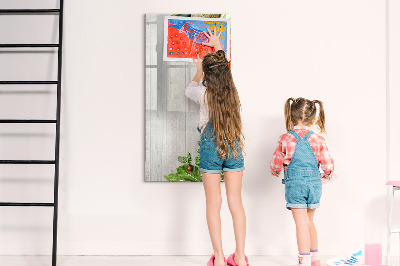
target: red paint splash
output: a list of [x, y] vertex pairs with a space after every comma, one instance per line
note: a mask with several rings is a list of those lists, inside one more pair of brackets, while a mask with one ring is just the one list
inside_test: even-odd
[[[168, 27], [168, 31], [167, 56], [169, 58], [197, 58], [197, 54], [202, 59], [205, 54], [216, 51], [215, 49], [208, 46], [203, 45], [200, 43], [194, 43], [188, 36], [185, 31], [190, 29], [179, 30], [172, 27]], [[205, 37], [204, 42], [208, 41]], [[203, 41], [203, 37], [201, 40]]]

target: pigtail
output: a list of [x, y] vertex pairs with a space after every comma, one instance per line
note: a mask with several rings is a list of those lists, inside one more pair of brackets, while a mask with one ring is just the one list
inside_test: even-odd
[[288, 131], [292, 130], [294, 125], [293, 124], [292, 116], [291, 111], [291, 105], [290, 101], [294, 102], [295, 100], [292, 98], [288, 98], [285, 104], [285, 111], [284, 109], [285, 119], [286, 127], [287, 131]]
[[320, 109], [318, 118], [317, 123], [317, 124], [320, 129], [321, 133], [326, 133], [325, 126], [325, 117], [323, 105], [323, 102], [322, 102], [318, 100], [314, 100], [313, 102], [314, 106], [315, 104], [319, 104]]

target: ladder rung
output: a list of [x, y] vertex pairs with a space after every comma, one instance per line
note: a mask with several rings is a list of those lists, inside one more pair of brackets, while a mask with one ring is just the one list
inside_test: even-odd
[[0, 44], [0, 48], [16, 48], [29, 47], [36, 48], [53, 47], [59, 47], [59, 45], [57, 44]]
[[46, 120], [28, 119], [0, 119], [0, 123], [55, 123], [58, 121], [56, 120]]
[[54, 203], [27, 203], [11, 202], [0, 202], [0, 206], [30, 206], [47, 207], [53, 207], [54, 205]]
[[60, 11], [60, 9], [0, 9], [0, 14], [11, 13], [59, 13]]
[[0, 84], [58, 84], [58, 81], [0, 81]]
[[0, 160], [0, 164], [55, 164], [55, 160]]

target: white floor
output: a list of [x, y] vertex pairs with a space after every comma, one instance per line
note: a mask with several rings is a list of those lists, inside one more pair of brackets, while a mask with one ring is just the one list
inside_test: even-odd
[[[138, 266], [205, 266], [209, 257], [205, 256], [59, 256], [57, 265], [60, 266]], [[47, 256], [0, 256], [0, 266], [51, 266], [51, 257]], [[251, 266], [288, 266], [296, 264], [296, 256], [250, 256], [249, 261]], [[393, 258], [391, 265], [397, 265], [398, 258]], [[323, 261], [331, 257], [323, 257], [322, 260]], [[323, 266], [328, 264], [322, 263]]]
[[[129, 266], [205, 266], [209, 257], [205, 256], [59, 256], [57, 265], [62, 266]], [[47, 256], [0, 256], [0, 266], [44, 266], [51, 265], [51, 258]], [[294, 265], [296, 262], [296, 257], [270, 256], [250, 256], [249, 261], [251, 266], [283, 266]]]

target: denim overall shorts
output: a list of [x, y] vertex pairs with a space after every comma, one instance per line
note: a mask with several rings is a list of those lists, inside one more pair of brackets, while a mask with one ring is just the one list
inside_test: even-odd
[[285, 185], [285, 198], [287, 203], [286, 205], [287, 209], [296, 208], [307, 209], [305, 208], [313, 209], [318, 208], [322, 192], [322, 187], [321, 176], [318, 165], [318, 162], [312, 149], [308, 141], [309, 136], [315, 132], [308, 131], [302, 139], [294, 130], [288, 132], [295, 137], [297, 141], [293, 156], [284, 174], [283, 182]]
[[[228, 154], [225, 158], [221, 158], [219, 154], [213, 138], [212, 129], [208, 123], [201, 135], [200, 152], [200, 163], [199, 170], [202, 172], [219, 174], [223, 171], [228, 172], [237, 172], [245, 170], [244, 163], [244, 159], [241, 150], [236, 143], [236, 147], [238, 150], [238, 156], [234, 157], [229, 146]], [[199, 127], [198, 130], [200, 132]]]

